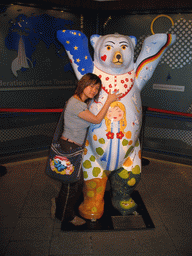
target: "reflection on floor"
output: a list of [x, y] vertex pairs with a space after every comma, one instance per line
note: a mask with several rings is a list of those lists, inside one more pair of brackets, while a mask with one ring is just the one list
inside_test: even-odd
[[[159, 160], [151, 159], [149, 164], [143, 166], [142, 179], [137, 188], [139, 194], [155, 227], [151, 228], [122, 230], [124, 229], [110, 230], [97, 230], [97, 232], [88, 231], [84, 232], [68, 231], [64, 232], [60, 231], [60, 221], [50, 219], [50, 214], [51, 198], [57, 195], [60, 188], [60, 182], [55, 181], [46, 176], [44, 172], [46, 161], [46, 157], [41, 157], [28, 160], [3, 164], [7, 169], [7, 173], [0, 178], [0, 254], [4, 256], [15, 255], [32, 255], [36, 256], [43, 255], [50, 256], [57, 255], [82, 255], [86, 256], [91, 255], [139, 255], [143, 256], [170, 255], [179, 256], [192, 255], [192, 216], [191, 212], [192, 206], [192, 166]], [[122, 225], [122, 222], [116, 219], [114, 225]]]

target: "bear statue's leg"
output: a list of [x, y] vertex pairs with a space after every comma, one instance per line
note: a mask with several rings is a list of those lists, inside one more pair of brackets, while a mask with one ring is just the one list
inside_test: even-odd
[[[137, 165], [129, 172], [123, 168], [121, 168], [115, 171], [113, 171], [109, 177], [109, 180], [111, 185], [112, 203], [115, 208], [124, 216], [128, 215], [132, 213], [136, 210], [137, 206], [137, 205], [131, 197], [131, 194], [139, 182], [141, 177], [140, 169], [139, 165]], [[138, 171], [135, 172], [136, 168]]]
[[102, 177], [104, 178], [95, 178], [90, 180], [84, 181], [84, 186], [83, 190], [84, 200], [79, 207], [79, 212], [82, 217], [88, 219], [93, 220], [100, 219], [102, 216], [104, 212], [104, 196], [106, 185], [108, 178], [106, 177]]

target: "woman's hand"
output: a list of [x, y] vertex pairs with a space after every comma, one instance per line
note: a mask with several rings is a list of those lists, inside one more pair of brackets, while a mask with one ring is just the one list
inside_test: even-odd
[[115, 101], [119, 100], [122, 95], [122, 93], [118, 93], [119, 91], [112, 93], [111, 94], [111, 90], [110, 88], [107, 100], [109, 103], [110, 104]]

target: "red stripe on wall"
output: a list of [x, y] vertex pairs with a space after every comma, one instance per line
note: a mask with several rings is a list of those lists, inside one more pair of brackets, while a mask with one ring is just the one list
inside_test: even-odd
[[171, 111], [159, 109], [153, 108], [148, 107], [147, 110], [148, 111], [157, 112], [161, 113], [170, 114], [184, 116], [192, 117], [192, 114], [188, 113], [180, 112]]
[[64, 110], [62, 109], [25, 109], [9, 108], [0, 108], [0, 112], [30, 112], [45, 113], [50, 113], [57, 112], [61, 112]]
[[[26, 112], [43, 113], [53, 113], [58, 112], [58, 113], [63, 111], [63, 109], [25, 109], [9, 108], [0, 108], [0, 112]], [[147, 111], [157, 112], [166, 114], [170, 114], [184, 116], [192, 117], [192, 114], [188, 113], [172, 111], [160, 109], [155, 108], [147, 107]]]

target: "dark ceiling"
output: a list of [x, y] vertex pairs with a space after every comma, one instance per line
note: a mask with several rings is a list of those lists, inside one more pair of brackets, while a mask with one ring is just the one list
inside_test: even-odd
[[180, 11], [178, 10], [186, 11], [190, 11], [192, 8], [192, 0], [168, 0], [170, 1], [164, 0], [108, 0], [32, 0], [34, 1], [26, 0], [21, 1], [11, 0], [1, 0], [1, 4], [8, 4], [13, 3], [26, 4], [28, 5], [29, 3], [34, 4], [46, 9], [54, 7], [65, 8], [76, 10], [80, 10], [111, 11], [124, 11], [131, 12], [136, 11], [140, 12], [145, 11], [152, 11], [156, 10], [161, 11]]
[[55, 3], [62, 6], [76, 7], [100, 10], [126, 10], [131, 11], [131, 10], [162, 9], [177, 9], [179, 8], [184, 9], [192, 7], [192, 1], [190, 0], [168, 0], [170, 1], [164, 0], [119, 0], [105, 1], [83, 0], [43, 0], [43, 2], [45, 2], [53, 4]]

